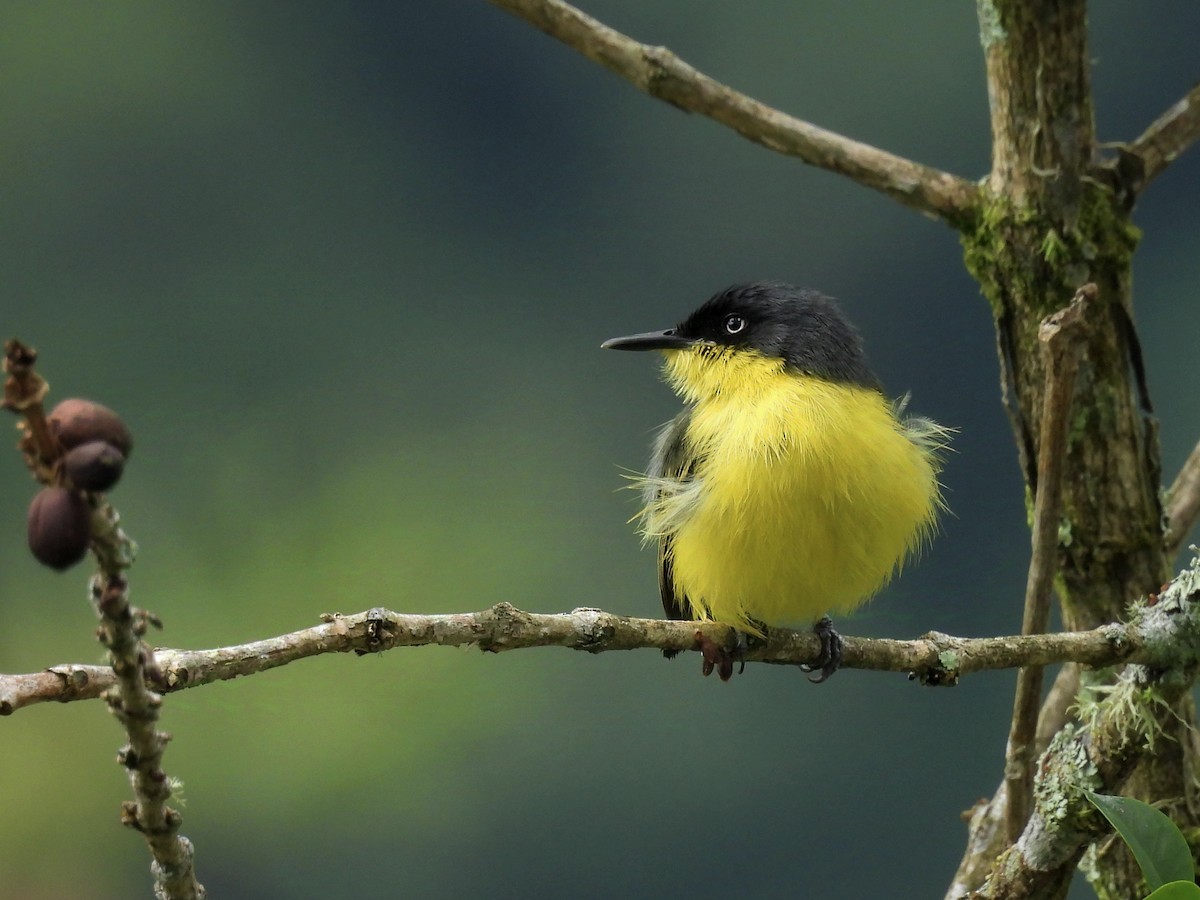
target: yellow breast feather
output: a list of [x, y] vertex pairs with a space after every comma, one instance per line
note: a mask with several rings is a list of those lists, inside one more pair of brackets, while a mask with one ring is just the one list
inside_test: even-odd
[[699, 619], [713, 619], [756, 633], [756, 622], [768, 625], [811, 623], [824, 614], [850, 611], [879, 590], [931, 533], [940, 505], [938, 450], [944, 445], [945, 430], [927, 420], [901, 420], [900, 411], [875, 390], [786, 371], [782, 360], [715, 347], [667, 353], [667, 378], [692, 406], [678, 436], [688, 472], [652, 472], [639, 482], [647, 501], [640, 515], [642, 532], [648, 539], [669, 540], [676, 598]]

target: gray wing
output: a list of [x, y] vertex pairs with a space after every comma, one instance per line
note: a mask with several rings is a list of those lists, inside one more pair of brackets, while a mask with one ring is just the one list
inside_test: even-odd
[[[661, 430], [654, 443], [647, 474], [652, 478], [667, 478], [686, 480], [693, 477], [696, 460], [686, 450], [685, 435], [691, 413], [686, 409]], [[667, 619], [687, 620], [691, 617], [675, 594], [673, 565], [672, 540], [670, 535], [664, 535], [659, 539], [658, 556], [658, 568], [660, 596]], [[652, 501], [654, 497], [645, 497], [646, 502]]]

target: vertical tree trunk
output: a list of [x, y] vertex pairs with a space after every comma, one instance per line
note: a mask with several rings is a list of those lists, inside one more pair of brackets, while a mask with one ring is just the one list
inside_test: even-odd
[[[1113, 168], [1097, 160], [1090, 87], [1085, 0], [978, 0], [981, 38], [986, 57], [994, 159], [985, 190], [984, 212], [963, 238], [965, 261], [991, 305], [995, 319], [1006, 402], [1032, 497], [1044, 381], [1036, 331], [1042, 318], [1065, 304], [1083, 282], [1093, 282], [1100, 288], [1077, 386], [1067, 454], [1069, 476], [1063, 487], [1058, 589], [1065, 627], [1082, 630], [1120, 617], [1129, 600], [1157, 589], [1168, 577], [1159, 493], [1161, 477], [1156, 431], [1149, 410], [1132, 312], [1131, 260], [1139, 235], [1129, 220], [1132, 204]], [[1178, 753], [1137, 770], [1129, 785], [1150, 802], [1183, 796], [1192, 772], [1185, 772]], [[1103, 895], [1133, 897], [1141, 874], [1127, 860], [1105, 856], [1093, 871]]]

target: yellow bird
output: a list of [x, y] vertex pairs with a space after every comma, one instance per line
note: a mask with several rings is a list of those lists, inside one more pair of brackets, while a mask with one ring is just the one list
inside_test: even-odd
[[[779, 283], [734, 286], [712, 297], [674, 329], [611, 339], [601, 346], [608, 349], [663, 351], [666, 379], [687, 405], [656, 437], [648, 472], [635, 480], [645, 502], [638, 518], [644, 539], [658, 542], [660, 594], [668, 618], [722, 622], [742, 632], [762, 636], [764, 626], [812, 624], [821, 641], [821, 657], [805, 671], [821, 670], [815, 681], [825, 681], [841, 663], [842, 643], [827, 614], [850, 612], [875, 594], [930, 537], [942, 503], [937, 475], [949, 430], [925, 418], [904, 417], [905, 400], [889, 402], [867, 362], [858, 333], [828, 296]], [[706, 675], [715, 665], [724, 680], [732, 674], [734, 660], [727, 649], [703, 643]]]

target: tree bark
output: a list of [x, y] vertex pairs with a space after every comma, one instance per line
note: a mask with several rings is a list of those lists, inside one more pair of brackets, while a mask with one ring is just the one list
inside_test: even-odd
[[[1156, 591], [1169, 575], [1160, 493], [1161, 475], [1156, 427], [1146, 392], [1140, 347], [1133, 323], [1130, 264], [1140, 234], [1129, 219], [1134, 197], [1113, 166], [1097, 159], [1091, 98], [1085, 0], [979, 0], [981, 38], [986, 58], [994, 159], [984, 188], [983, 211], [974, 230], [963, 232], [964, 260], [991, 305], [995, 321], [1006, 402], [1031, 497], [1036, 490], [1036, 458], [1042, 439], [1036, 410], [1042, 409], [1045, 375], [1037, 341], [1037, 326], [1084, 282], [1096, 283], [1098, 294], [1080, 370], [1066, 454], [1070, 477], [1064, 482], [1058, 545], [1058, 591], [1065, 627], [1081, 630], [1119, 619], [1131, 599]], [[1183, 796], [1194, 774], [1178, 754], [1165, 754], [1140, 765], [1128, 785], [1149, 802]], [[1091, 876], [1102, 896], [1135, 896], [1140, 872], [1117, 854], [1097, 860]], [[1184, 806], [1180, 827], [1195, 826], [1195, 817]], [[1068, 877], [1044, 896], [1065, 896]], [[1186, 717], [1195, 711], [1186, 703], [1177, 712]]]

